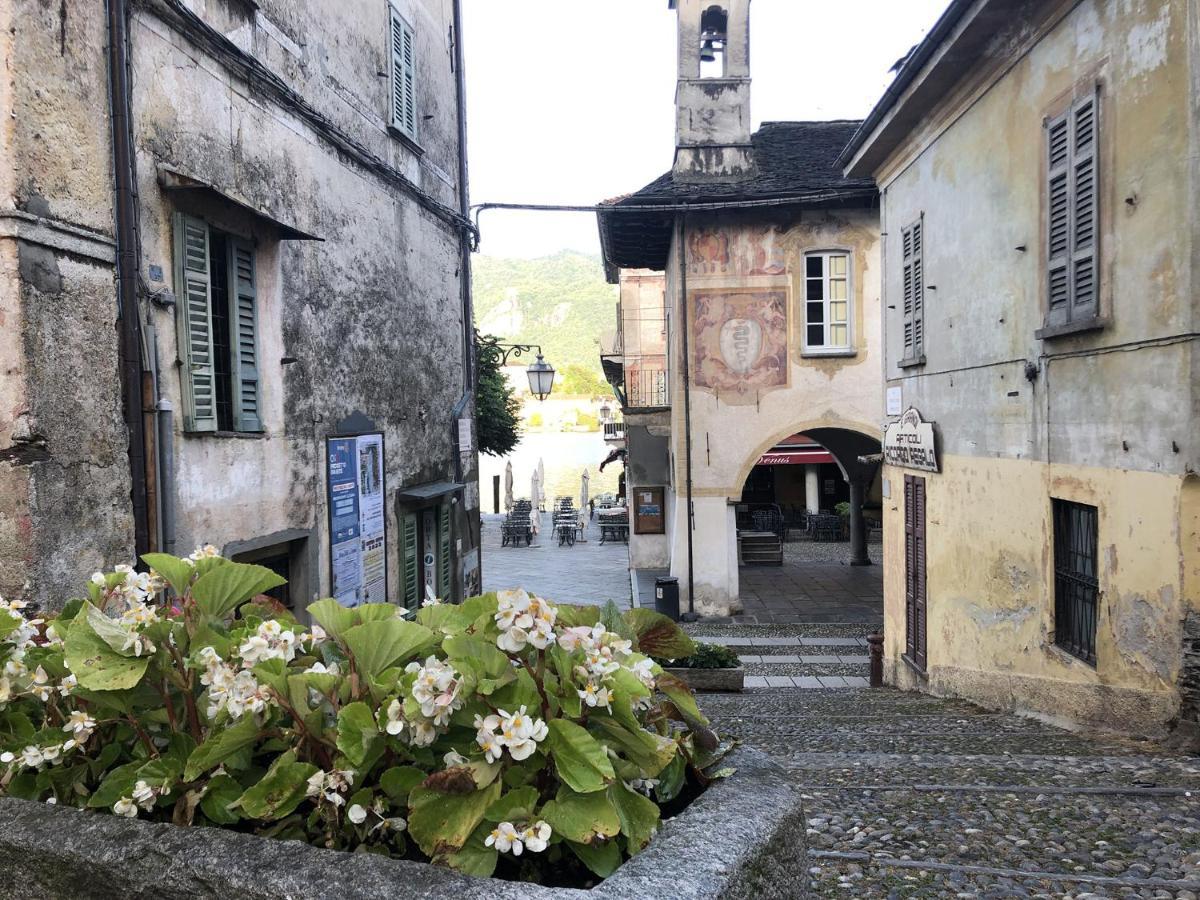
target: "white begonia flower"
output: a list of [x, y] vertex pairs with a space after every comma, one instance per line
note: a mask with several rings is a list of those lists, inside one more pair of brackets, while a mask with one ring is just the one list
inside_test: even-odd
[[58, 691], [62, 697], [68, 696], [77, 686], [77, 677], [73, 674], [69, 674], [61, 680], [58, 686]]
[[145, 810], [150, 810], [153, 806], [157, 793], [153, 787], [143, 780], [138, 780], [135, 785], [132, 794], [133, 801], [140, 807]]
[[64, 645], [64, 639], [58, 633], [57, 628], [55, 623], [50, 623], [46, 628], [44, 633], [46, 640], [46, 645], [55, 647]]
[[42, 759], [44, 762], [52, 765], [57, 764], [63, 748], [63, 744], [51, 744], [41, 748]]
[[112, 807], [113, 814], [129, 818], [136, 818], [138, 815], [138, 808], [135, 802], [130, 797], [120, 797]]
[[459, 767], [468, 765], [470, 760], [453, 749], [444, 755], [443, 759], [444, 765], [448, 768]]
[[208, 558], [219, 558], [220, 554], [215, 546], [209, 544], [207, 545], [197, 546], [193, 553], [189, 555], [188, 559], [195, 562]]
[[12, 763], [16, 758], [15, 754], [10, 751], [6, 751], [0, 754], [0, 763], [7, 764]]
[[320, 771], [313, 774], [307, 781], [306, 796], [314, 798], [321, 798], [339, 807], [344, 805], [346, 801], [342, 794], [351, 788], [355, 774], [354, 770], [333, 770], [327, 773]]
[[0, 705], [8, 704], [12, 696], [12, 685], [10, 679], [6, 676], [0, 676]]
[[319, 625], [313, 624], [308, 636], [310, 645], [314, 648], [328, 641], [328, 636], [326, 631]]
[[360, 825], [366, 820], [368, 812], [366, 808], [359, 804], [355, 804], [350, 806], [347, 812], [347, 817], [354, 825]]
[[524, 649], [529, 639], [529, 635], [524, 629], [515, 626], [501, 632], [497, 639], [497, 644], [499, 648], [509, 653], [517, 653]]
[[14, 677], [20, 677], [26, 675], [28, 671], [27, 666], [23, 663], [24, 653], [22, 650], [16, 650], [11, 653], [9, 658], [5, 663], [4, 671], [7, 676]]
[[544, 649], [555, 640], [553, 628], [558, 611], [554, 605], [540, 598], [532, 597], [522, 590], [498, 592], [498, 611], [493, 618], [501, 632], [496, 641], [499, 647], [509, 653], [518, 653], [530, 644], [539, 649]]
[[411, 724], [411, 742], [413, 746], [420, 747], [429, 746], [434, 743], [437, 737], [437, 732], [433, 725], [425, 721], [421, 721]]
[[127, 636], [122, 649], [123, 651], [132, 649], [135, 657], [139, 657], [153, 653], [155, 649], [153, 642], [136, 632], [132, 632]]
[[123, 612], [120, 620], [122, 625], [132, 628], [153, 624], [158, 621], [157, 609], [153, 606], [142, 602], [130, 603], [128, 608]]
[[660, 784], [660, 779], [648, 778], [637, 778], [629, 781], [624, 781], [623, 784], [629, 791], [638, 792], [650, 797], [651, 791]]
[[600, 686], [589, 680], [584, 689], [577, 692], [582, 701], [590, 708], [601, 706], [607, 709], [611, 712], [611, 695], [608, 689]]
[[82, 711], [74, 711], [69, 714], [66, 724], [62, 725], [62, 731], [72, 733], [76, 742], [83, 743], [89, 738], [96, 726], [96, 720], [87, 713]]
[[250, 668], [262, 661], [278, 658], [290, 663], [295, 657], [297, 648], [300, 642], [293, 631], [284, 629], [277, 620], [269, 620], [260, 624], [256, 632], [240, 645], [238, 652], [242, 659], [244, 668]]
[[526, 706], [522, 706], [516, 713], [511, 714], [499, 709], [500, 716], [501, 742], [507, 747], [512, 758], [517, 761], [525, 760], [536, 751], [538, 745], [548, 734], [547, 724], [542, 719], [534, 719], [528, 715]]
[[30, 745], [23, 748], [20, 755], [20, 759], [23, 766], [40, 769], [46, 760], [40, 747]]
[[525, 829], [522, 833], [522, 838], [526, 849], [532, 852], [542, 852], [547, 848], [552, 832], [551, 826], [544, 821], [540, 820]]
[[426, 584], [425, 589], [425, 596], [421, 603], [422, 607], [429, 607], [441, 605], [442, 600], [437, 597], [430, 584]]
[[485, 840], [485, 846], [493, 847], [500, 852], [511, 852], [515, 856], [520, 856], [524, 848], [521, 835], [511, 822], [501, 822], [489, 835]]
[[486, 760], [489, 764], [494, 763], [500, 759], [503, 753], [503, 744], [496, 731], [501, 725], [500, 717], [496, 715], [490, 715], [484, 718], [477, 714], [475, 717], [474, 724], [477, 730], [476, 741], [484, 751]]
[[97, 571], [90, 576], [90, 582], [93, 584], [102, 588], [106, 588], [107, 584], [107, 579], [103, 572]]
[[459, 674], [448, 664], [431, 655], [417, 670], [417, 676], [412, 687], [412, 696], [420, 706], [421, 714], [439, 727], [444, 727], [449, 724], [450, 717], [464, 702], [461, 691], [461, 680]]
[[50, 697], [55, 691], [55, 687], [50, 684], [49, 676], [41, 665], [39, 665], [33, 675], [29, 689], [32, 694], [40, 701], [44, 703], [48, 701]]
[[403, 707], [401, 703], [398, 699], [393, 699], [388, 706], [386, 712], [386, 722], [385, 731], [390, 735], [397, 736], [402, 733], [406, 724], [403, 714]]
[[340, 671], [336, 662], [331, 663], [327, 666], [320, 662], [316, 662], [308, 668], [304, 670], [306, 674], [320, 674], [339, 675]]
[[653, 670], [655, 663], [650, 658], [645, 658], [635, 663], [629, 667], [635, 676], [637, 676], [644, 686], [653, 689], [655, 685], [655, 676]]

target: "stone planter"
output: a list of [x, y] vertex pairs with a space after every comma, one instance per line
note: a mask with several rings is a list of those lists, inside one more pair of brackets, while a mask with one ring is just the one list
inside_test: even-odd
[[739, 666], [735, 668], [713, 669], [683, 668], [665, 668], [666, 672], [686, 682], [694, 691], [713, 692], [740, 692], [744, 689], [745, 666]]
[[67, 897], [113, 900], [131, 897], [178, 898], [253, 898], [257, 900], [327, 900], [331, 897], [352, 897], [358, 900], [621, 900], [698, 900], [702, 898], [786, 900], [808, 896], [805, 821], [799, 793], [788, 784], [785, 772], [760, 752], [741, 747], [727, 758], [736, 774], [718, 782], [679, 815], [665, 823], [650, 845], [594, 890], [556, 889], [466, 876], [426, 864], [324, 850], [294, 841], [274, 841], [215, 828], [183, 828], [11, 799], [0, 800], [0, 878], [6, 900], [60, 900]]

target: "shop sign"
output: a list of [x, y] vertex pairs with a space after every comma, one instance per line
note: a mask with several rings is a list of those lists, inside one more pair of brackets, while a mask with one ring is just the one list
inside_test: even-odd
[[901, 416], [899, 420], [886, 427], [883, 450], [886, 464], [901, 467], [939, 473], [940, 468], [936, 450], [933, 424], [922, 420], [920, 412], [910, 406]]

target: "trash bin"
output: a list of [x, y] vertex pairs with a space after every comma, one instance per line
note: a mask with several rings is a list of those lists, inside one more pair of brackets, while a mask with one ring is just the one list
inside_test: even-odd
[[658, 577], [655, 581], [655, 607], [656, 611], [669, 617], [674, 621], [679, 621], [680, 616], [679, 599], [679, 588], [678, 577]]

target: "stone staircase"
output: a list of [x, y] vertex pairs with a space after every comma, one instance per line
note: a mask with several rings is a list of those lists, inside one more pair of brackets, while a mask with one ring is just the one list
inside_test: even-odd
[[768, 531], [740, 531], [738, 535], [742, 564], [749, 566], [763, 566], [767, 565], [782, 566], [783, 562], [783, 551], [781, 539], [778, 534]]

